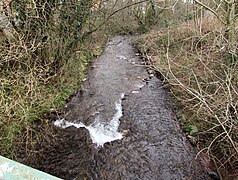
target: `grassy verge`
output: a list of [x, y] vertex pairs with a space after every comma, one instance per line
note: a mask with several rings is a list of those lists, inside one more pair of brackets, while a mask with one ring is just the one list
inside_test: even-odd
[[238, 82], [237, 59], [235, 62], [227, 52], [227, 43], [225, 37], [225, 32], [223, 27], [220, 23], [213, 19], [207, 19], [203, 22], [201, 31], [191, 22], [184, 23], [180, 25], [163, 29], [155, 29], [144, 35], [138, 41], [138, 46], [146, 58], [150, 60], [155, 68], [162, 73], [165, 79], [171, 86], [171, 91], [177, 105], [177, 116], [181, 121], [184, 130], [193, 143], [196, 144], [200, 151], [199, 154], [206, 156], [207, 166], [214, 166], [220, 176], [226, 179], [231, 179], [237, 177], [238, 169], [238, 120], [237, 116], [238, 104], [238, 93], [237, 88]]
[[[44, 125], [48, 123], [50, 118], [45, 115], [53, 112], [57, 112], [57, 107], [63, 104], [68, 97], [79, 87], [81, 82], [84, 77], [84, 71], [91, 58], [98, 56], [101, 52], [102, 46], [105, 45], [107, 38], [119, 34], [128, 34], [133, 32], [138, 28], [138, 24], [131, 12], [126, 9], [117, 11], [123, 4], [117, 7], [113, 3], [107, 7], [102, 7], [100, 11], [91, 11], [91, 7], [92, 1], [82, 0], [78, 1], [66, 1], [63, 3], [37, 1], [36, 7], [32, 5], [31, 1], [15, 1], [12, 3], [0, 3], [1, 13], [6, 15], [6, 19], [1, 21], [5, 21], [11, 24], [11, 28], [0, 27], [0, 112], [0, 153], [2, 155], [14, 158], [14, 146], [16, 141], [30, 141], [25, 144], [34, 143], [28, 138], [31, 138], [29, 132], [33, 132], [37, 134], [36, 130], [32, 129], [33, 125], [40, 119]], [[46, 127], [39, 136], [43, 136], [48, 127]], [[118, 13], [114, 17], [114, 11]], [[17, 21], [10, 21], [15, 18]]]
[[[56, 63], [52, 69], [46, 69], [51, 67], [50, 62], [44, 62], [32, 58], [35, 52], [31, 49], [20, 49], [23, 47], [16, 43], [20, 41], [14, 41], [9, 48], [4, 47], [6, 44], [4, 40], [1, 41], [1, 49], [2, 49], [0, 65], [0, 107], [1, 105], [0, 114], [1, 119], [0, 124], [0, 154], [12, 158], [14, 157], [13, 150], [15, 138], [19, 135], [27, 135], [25, 134], [31, 127], [34, 122], [41, 119], [46, 125], [49, 121], [45, 115], [56, 111], [56, 108], [65, 103], [65, 100], [79, 87], [81, 82], [84, 78], [85, 69], [87, 66], [91, 58], [98, 56], [101, 52], [101, 47], [104, 42], [105, 44], [105, 38], [99, 40], [99, 38], [95, 41], [92, 36], [78, 51], [76, 51], [69, 56], [62, 58], [62, 64], [58, 69], [54, 68], [58, 65]], [[52, 56], [54, 50], [53, 46], [49, 52]]]

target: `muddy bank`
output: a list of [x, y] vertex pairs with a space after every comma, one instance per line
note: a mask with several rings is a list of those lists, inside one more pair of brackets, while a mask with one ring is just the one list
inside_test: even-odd
[[[159, 79], [148, 74], [144, 64], [135, 53], [131, 45], [131, 40], [126, 37], [116, 37], [109, 42], [105, 51], [100, 57], [93, 61], [93, 66], [90, 71], [87, 79], [84, 83], [80, 92], [66, 105], [65, 114], [59, 118], [62, 122], [58, 127], [52, 126], [52, 135], [43, 143], [36, 146], [40, 150], [34, 158], [22, 154], [18, 157], [26, 163], [49, 173], [65, 179], [157, 179], [208, 179], [207, 174], [198, 159], [195, 159], [196, 155], [196, 151], [184, 136], [174, 113], [171, 100], [163, 85]], [[95, 132], [97, 138], [101, 139], [122, 135], [116, 139], [98, 144], [104, 147], [98, 147], [97, 141], [94, 139], [93, 132]], [[123, 113], [119, 116], [120, 108]]]

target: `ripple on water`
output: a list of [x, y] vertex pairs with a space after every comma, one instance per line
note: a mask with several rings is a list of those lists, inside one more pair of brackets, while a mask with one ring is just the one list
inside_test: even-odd
[[122, 134], [119, 131], [118, 133], [118, 128], [120, 123], [120, 119], [122, 116], [123, 115], [122, 110], [122, 101], [121, 99], [124, 98], [124, 94], [121, 94], [121, 98], [118, 102], [115, 102], [115, 106], [116, 112], [113, 117], [111, 121], [108, 123], [107, 123], [100, 117], [100, 113], [95, 119], [95, 122], [88, 126], [80, 122], [73, 122], [67, 121], [64, 119], [56, 120], [54, 123], [54, 125], [62, 128], [66, 128], [72, 126], [76, 127], [77, 128], [86, 128], [89, 132], [93, 143], [97, 144], [98, 147], [102, 147], [105, 143], [110, 142], [117, 140], [119, 140], [123, 138]]

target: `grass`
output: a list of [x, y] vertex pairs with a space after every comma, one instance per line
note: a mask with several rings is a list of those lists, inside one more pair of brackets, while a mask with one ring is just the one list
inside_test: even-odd
[[[128, 25], [128, 19], [120, 16], [120, 20], [113, 17], [103, 26], [99, 29], [86, 37], [86, 40], [79, 39], [75, 42], [75, 36], [90, 31], [96, 27], [99, 20], [104, 22], [103, 15], [91, 14], [79, 33], [78, 28], [78, 21], [75, 21], [76, 25], [60, 16], [55, 17], [54, 22], [48, 22], [46, 18], [36, 20], [34, 16], [29, 16], [29, 22], [25, 23], [22, 31], [17, 32], [14, 28], [6, 30], [0, 31], [0, 104], [0, 154], [14, 159], [14, 143], [20, 141], [21, 136], [28, 136], [27, 134], [36, 122], [40, 120], [47, 124], [49, 120], [45, 114], [49, 114], [52, 112], [58, 111], [57, 107], [61, 106], [70, 95], [79, 87], [81, 82], [85, 77], [85, 69], [90, 62], [90, 59], [99, 56], [102, 52], [102, 48], [105, 44], [108, 37], [117, 34], [132, 31], [137, 27], [136, 22], [132, 27]], [[29, 24], [35, 22], [46, 25], [38, 27], [36, 24], [37, 30]], [[33, 15], [36, 9], [33, 8], [26, 12], [26, 15]], [[70, 23], [66, 29], [62, 29], [60, 22], [65, 24]], [[23, 3], [19, 2], [19, 7], [27, 2]], [[69, 9], [67, 13], [72, 13]], [[117, 21], [124, 22], [121, 24]], [[66, 10], [69, 7], [65, 6]], [[92, 17], [96, 15], [95, 19]], [[77, 10], [75, 13], [79, 13]]]
[[[92, 37], [88, 42], [81, 46], [79, 50], [74, 52], [69, 56], [66, 57], [70, 59], [63, 59], [62, 65], [56, 70], [54, 66], [52, 70], [48, 69], [52, 60], [48, 59], [48, 62], [43, 62], [38, 59], [33, 60], [32, 55], [35, 51], [35, 49], [22, 48], [18, 41], [13, 41], [11, 47], [6, 48], [4, 38], [1, 42], [0, 50], [2, 50], [0, 64], [1, 73], [0, 74], [0, 118], [1, 116], [0, 125], [0, 154], [12, 158], [14, 157], [14, 146], [15, 138], [20, 135], [24, 135], [32, 126], [37, 120], [41, 120], [47, 123], [48, 119], [43, 115], [56, 111], [59, 106], [65, 103], [65, 102], [71, 94], [77, 90], [85, 76], [85, 69], [90, 61], [91, 58], [99, 56], [101, 52], [101, 43], [106, 42], [100, 38], [100, 42], [91, 41]], [[54, 56], [55, 47], [47, 47], [52, 50], [49, 53]], [[48, 63], [46, 67], [44, 63]]]
[[[71, 93], [73, 91], [78, 87], [80, 81], [83, 77], [83, 71], [82, 67], [77, 67], [76, 63], [73, 71], [78, 73], [73, 75], [76, 77], [69, 76], [69, 73], [60, 76], [58, 82], [52, 85], [50, 84], [43, 84], [31, 73], [16, 71], [12, 72], [13, 75], [17, 75], [18, 77], [13, 78], [9, 75], [10, 76], [1, 77], [2, 87], [0, 91], [1, 99], [0, 105], [1, 107], [1, 122], [0, 147], [1, 154], [11, 156], [12, 146], [14, 139], [17, 134], [21, 133], [22, 129], [29, 128], [33, 122], [39, 118], [43, 113], [47, 113], [51, 111], [56, 107], [64, 103], [65, 101]], [[78, 82], [74, 82], [73, 79], [78, 79]], [[70, 71], [73, 69], [67, 69]]]
[[201, 30], [200, 32], [193, 22], [188, 22], [175, 26], [162, 29], [161, 28], [155, 29], [138, 39], [138, 46], [144, 55], [152, 64], [164, 77], [166, 82], [171, 85], [171, 91], [177, 105], [177, 115], [182, 124], [184, 131], [191, 140], [200, 150], [200, 155], [205, 153], [209, 156], [208, 161], [213, 163], [213, 169], [215, 168], [220, 176], [226, 179], [231, 179], [238, 175], [238, 138], [237, 134], [238, 130], [238, 116], [237, 112], [238, 104], [238, 94], [237, 90], [238, 80], [237, 61], [232, 61], [227, 51], [227, 43], [224, 28], [220, 23], [213, 19], [204, 19], [201, 25]]
[[[213, 163], [220, 175], [227, 176], [229, 180], [238, 174], [238, 139], [237, 135], [238, 129], [237, 107], [238, 97], [237, 89], [238, 83], [237, 59], [227, 54], [227, 44], [224, 27], [214, 19], [204, 19], [200, 27], [189, 21], [176, 25], [171, 26], [171, 22], [166, 20], [171, 15], [160, 17], [160, 27], [146, 28], [143, 19], [136, 19], [130, 9], [121, 12], [110, 18], [105, 25], [95, 32], [82, 44], [75, 50], [67, 53], [67, 43], [72, 42], [71, 36], [62, 33], [61, 28], [51, 26], [44, 30], [45, 34], [26, 34], [22, 36], [14, 32], [10, 32], [4, 36], [0, 33], [0, 49], [1, 53], [0, 60], [0, 152], [2, 156], [14, 157], [14, 143], [18, 136], [28, 136], [22, 139], [31, 139], [31, 135], [27, 134], [37, 120], [41, 119], [46, 126], [49, 121], [44, 115], [55, 111], [79, 86], [84, 76], [84, 71], [91, 58], [100, 55], [102, 45], [104, 45], [107, 37], [119, 34], [132, 34], [153, 29], [138, 39], [138, 46], [146, 58], [151, 62], [153, 67], [162, 73], [165, 79], [171, 86], [171, 91], [177, 105], [177, 115], [182, 123], [184, 131], [192, 141], [199, 148], [200, 154], [207, 153], [208, 161]], [[44, 127], [38, 135], [44, 137], [48, 127]], [[92, 28], [96, 24], [92, 18]]]

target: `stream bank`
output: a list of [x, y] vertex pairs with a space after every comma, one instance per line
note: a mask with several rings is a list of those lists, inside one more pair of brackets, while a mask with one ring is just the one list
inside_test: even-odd
[[92, 66], [89, 71], [87, 79], [83, 84], [80, 91], [65, 105], [65, 114], [55, 120], [53, 125], [52, 138], [42, 144], [41, 152], [33, 159], [29, 158], [25, 158], [25, 163], [38, 168], [46, 172], [65, 179], [163, 179], [209, 179], [199, 159], [196, 159], [196, 150], [188, 141], [182, 131], [174, 113], [171, 99], [168, 93], [164, 88], [162, 82], [152, 74], [148, 74], [143, 62], [135, 52], [131, 44], [131, 38], [119, 36], [109, 41], [103, 54], [92, 62]]

